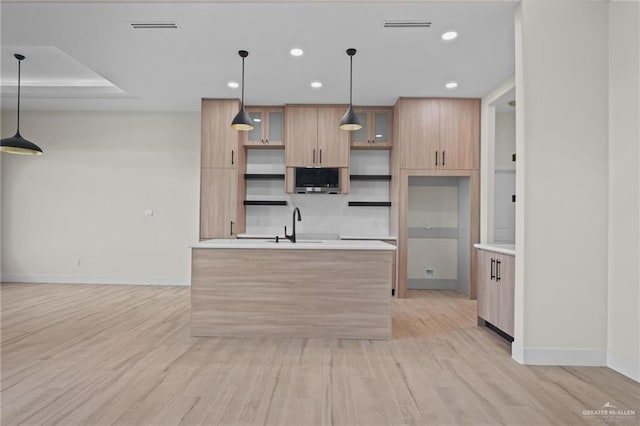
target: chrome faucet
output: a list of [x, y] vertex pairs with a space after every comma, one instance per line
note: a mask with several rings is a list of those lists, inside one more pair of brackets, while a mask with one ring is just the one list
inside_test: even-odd
[[287, 228], [285, 225], [284, 229], [285, 237], [293, 243], [297, 242], [296, 241], [296, 212], [297, 214], [297, 221], [301, 221], [301, 213], [298, 207], [296, 207], [293, 212], [292, 225], [293, 223], [293, 231], [291, 235], [287, 235]]

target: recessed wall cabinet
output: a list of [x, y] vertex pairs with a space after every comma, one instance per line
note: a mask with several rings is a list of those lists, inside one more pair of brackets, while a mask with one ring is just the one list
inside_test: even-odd
[[348, 131], [339, 130], [338, 126], [347, 106], [291, 106], [287, 105], [285, 109], [285, 128], [286, 136], [285, 147], [286, 167], [349, 167], [349, 156], [350, 152], [349, 145], [350, 136]]
[[244, 206], [239, 200], [243, 200], [246, 189], [243, 177], [246, 169], [245, 151], [240, 145], [240, 141], [244, 136], [241, 132], [231, 129], [230, 124], [240, 107], [240, 102], [236, 100], [222, 99], [202, 99], [202, 108], [200, 207], [200, 240], [216, 238], [235, 238], [237, 233], [244, 232], [245, 213]]
[[358, 116], [363, 127], [359, 130], [351, 132], [351, 149], [391, 149], [392, 143], [392, 124], [393, 108], [365, 107], [358, 107], [354, 109]]
[[254, 129], [248, 132], [246, 140], [244, 142], [244, 146], [252, 148], [284, 148], [284, 107], [247, 107], [246, 109], [254, 125]]
[[479, 168], [480, 114], [480, 99], [460, 99], [400, 98], [396, 104], [394, 114], [397, 124], [397, 136], [399, 140], [395, 142], [400, 145], [400, 167], [404, 169], [416, 169], [475, 170]]
[[497, 253], [484, 250], [478, 250], [477, 301], [479, 322], [486, 321], [511, 337], [514, 333], [514, 304], [515, 256]]

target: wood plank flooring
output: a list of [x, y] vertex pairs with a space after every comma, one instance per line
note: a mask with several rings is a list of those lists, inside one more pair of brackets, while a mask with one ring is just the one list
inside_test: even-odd
[[[2, 325], [1, 370], [1, 425], [279, 425], [545, 425], [602, 424], [598, 420], [584, 417], [583, 410], [600, 408], [606, 401], [625, 409], [634, 409], [640, 417], [640, 385], [607, 368], [526, 367], [511, 361], [508, 344], [488, 330], [476, 326], [476, 304], [459, 293], [442, 291], [410, 291], [411, 299], [393, 300], [393, 340], [387, 341], [316, 339], [190, 337], [189, 328], [189, 287], [18, 284], [3, 284], [1, 288]], [[638, 418], [619, 419], [616, 424], [637, 424]]]

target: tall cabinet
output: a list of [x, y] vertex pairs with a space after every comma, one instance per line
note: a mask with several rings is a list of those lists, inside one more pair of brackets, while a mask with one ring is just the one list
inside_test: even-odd
[[200, 229], [199, 234], [200, 240], [219, 238], [235, 238], [238, 233], [244, 231], [245, 216], [244, 207], [242, 202], [243, 196], [244, 181], [240, 178], [243, 174], [246, 166], [245, 154], [242, 148], [243, 140], [247, 135], [231, 128], [230, 124], [240, 107], [240, 102], [235, 99], [203, 99], [201, 111], [201, 171], [200, 194]]
[[398, 235], [398, 287], [399, 297], [406, 297], [408, 252], [408, 179], [413, 176], [439, 176], [468, 177], [470, 182], [470, 209], [469, 284], [470, 298], [476, 299], [476, 251], [471, 247], [479, 241], [479, 187], [480, 117], [480, 99], [436, 98], [399, 98], [394, 107], [393, 117], [393, 148], [391, 154], [391, 169], [392, 173], [391, 192], [392, 205], [398, 206], [392, 210], [390, 218], [390, 231]]

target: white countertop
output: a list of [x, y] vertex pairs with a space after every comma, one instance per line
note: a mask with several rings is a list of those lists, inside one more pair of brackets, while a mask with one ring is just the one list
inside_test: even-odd
[[492, 243], [488, 244], [474, 244], [474, 247], [480, 249], [488, 251], [515, 256], [516, 255], [515, 248], [515, 244], [497, 244]]
[[380, 241], [374, 240], [359, 241], [353, 240], [310, 240], [300, 241], [293, 243], [287, 240], [281, 240], [277, 244], [274, 239], [267, 240], [251, 239], [214, 239], [212, 240], [205, 240], [190, 246], [193, 248], [210, 248], [214, 249], [218, 248], [247, 249], [302, 249], [325, 250], [396, 250], [395, 246]]
[[[339, 235], [335, 234], [337, 238], [335, 239], [348, 240], [396, 240], [396, 236], [386, 235], [369, 235], [365, 236], [357, 235]], [[242, 233], [237, 235], [239, 239], [245, 238], [246, 239], [274, 239], [276, 235], [258, 234]], [[280, 238], [283, 238], [283, 235], [279, 235]], [[300, 235], [306, 235], [301, 233]], [[307, 235], [313, 235], [312, 233]], [[316, 235], [322, 235], [321, 233]]]

